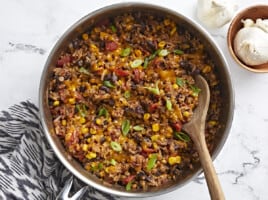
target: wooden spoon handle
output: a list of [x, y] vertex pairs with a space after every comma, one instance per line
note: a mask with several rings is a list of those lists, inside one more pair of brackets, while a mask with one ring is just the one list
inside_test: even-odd
[[217, 175], [210, 155], [206, 144], [205, 137], [201, 135], [199, 141], [196, 141], [196, 146], [200, 159], [206, 179], [209, 190], [210, 196], [211, 196], [211, 200], [223, 200], [225, 199], [224, 194]]

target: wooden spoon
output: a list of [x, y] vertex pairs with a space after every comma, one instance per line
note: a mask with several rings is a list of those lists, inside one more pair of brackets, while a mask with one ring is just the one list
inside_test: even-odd
[[209, 190], [210, 195], [212, 200], [224, 200], [225, 198], [218, 178], [215, 169], [213, 165], [212, 160], [207, 147], [205, 139], [205, 127], [206, 117], [209, 105], [210, 93], [208, 85], [205, 79], [201, 75], [197, 75], [195, 79], [197, 85], [201, 90], [199, 96], [199, 100], [198, 105], [194, 111], [192, 119], [187, 123], [183, 126], [183, 130], [188, 133], [194, 143], [196, 148], [199, 155], [200, 160], [205, 176]]

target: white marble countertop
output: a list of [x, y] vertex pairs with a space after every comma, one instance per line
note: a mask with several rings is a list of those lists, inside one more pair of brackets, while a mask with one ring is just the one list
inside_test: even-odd
[[[123, 2], [118, 0], [110, 1], [106, 0], [92, 1], [78, 0], [74, 1], [70, 0], [9, 0], [2, 0], [0, 10], [0, 89], [1, 93], [0, 110], [6, 109], [12, 105], [28, 99], [37, 104], [38, 102], [38, 93], [39, 81], [44, 64], [54, 44], [69, 26], [88, 13], [96, 9], [112, 3]], [[228, 61], [235, 91], [235, 114], [231, 132], [221, 152], [218, 156], [214, 163], [227, 199], [232, 200], [242, 199], [245, 200], [263, 200], [268, 199], [267, 181], [268, 175], [268, 74], [256, 74], [245, 70], [239, 67], [231, 57], [228, 51], [226, 43], [227, 25], [216, 31], [210, 32], [223, 51]], [[173, 192], [160, 196], [146, 199], [152, 199], [161, 200], [165, 199], [174, 200], [182, 199], [193, 200], [205, 200], [209, 199], [209, 194], [202, 174], [196, 180]], [[179, 1], [167, 0], [143, 0], [142, 2], [152, 3], [164, 6], [175, 10], [197, 21], [195, 14], [196, 0]], [[253, 4], [263, 3], [268, 4], [268, 0], [259, 0], [257, 3], [250, 0], [236, 0], [239, 10]]]

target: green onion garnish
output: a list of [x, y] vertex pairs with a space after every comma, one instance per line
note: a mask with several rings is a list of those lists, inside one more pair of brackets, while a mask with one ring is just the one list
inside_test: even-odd
[[130, 191], [132, 186], [132, 181], [131, 181], [127, 183], [126, 188], [127, 191]]
[[142, 66], [140, 65], [144, 62], [143, 61], [142, 59], [138, 59], [134, 60], [131, 64], [131, 68], [136, 68], [140, 66]]
[[103, 82], [103, 85], [110, 88], [114, 88], [115, 87], [111, 82], [106, 80], [106, 81]]
[[177, 49], [173, 51], [174, 53], [180, 55], [184, 54], [185, 53], [181, 50]]
[[126, 136], [128, 133], [130, 129], [130, 121], [128, 120], [124, 120], [121, 126], [121, 129], [124, 136]]
[[118, 152], [122, 151], [122, 148], [120, 144], [116, 142], [112, 141], [110, 144], [110, 145], [113, 150]]
[[181, 87], [185, 85], [185, 80], [181, 78], [178, 78], [177, 76], [176, 80], [176, 84]]
[[149, 58], [145, 58], [144, 62], [143, 67], [144, 68], [146, 69], [148, 66], [149, 62]]
[[168, 99], [166, 99], [166, 106], [167, 110], [171, 111], [172, 109], [172, 104], [170, 100]]
[[79, 116], [85, 117], [87, 113], [87, 109], [85, 104], [78, 104], [77, 106], [76, 104], [76, 109], [77, 109], [79, 114], [81, 115]]
[[120, 56], [124, 57], [128, 56], [131, 52], [131, 48], [128, 47], [128, 48], [123, 49], [121, 52]]
[[167, 49], [163, 49], [159, 51], [158, 55], [164, 57], [168, 55], [169, 53]]
[[181, 132], [174, 132], [174, 134], [175, 138], [185, 142], [189, 142], [190, 141], [190, 137], [185, 133]]
[[108, 112], [107, 109], [105, 109], [104, 107], [102, 108], [98, 111], [98, 117], [103, 116], [107, 117], [108, 116]]
[[143, 87], [147, 89], [154, 94], [159, 95], [160, 93], [160, 91], [158, 87], [158, 80], [156, 83], [156, 87], [155, 88], [149, 87]]
[[157, 160], [157, 154], [151, 154], [147, 164], [147, 169], [148, 171], [152, 169], [155, 165]]
[[196, 86], [192, 85], [190, 85], [192, 91], [192, 95], [196, 97], [196, 95], [197, 97], [200, 91], [201, 93], [201, 89]]
[[124, 96], [126, 99], [130, 98], [130, 95], [131, 97], [130, 91], [126, 91], [124, 92]]
[[113, 25], [110, 26], [110, 27], [113, 33], [114, 31], [114, 34], [117, 30], [115, 26]]
[[137, 131], [141, 131], [145, 129], [141, 126], [139, 125], [137, 125], [133, 127], [133, 130]]
[[90, 74], [88, 70], [83, 67], [82, 66], [79, 70], [80, 73], [83, 73], [89, 75]]
[[115, 166], [117, 163], [114, 159], [111, 159], [110, 164], [111, 162], [111, 165]]

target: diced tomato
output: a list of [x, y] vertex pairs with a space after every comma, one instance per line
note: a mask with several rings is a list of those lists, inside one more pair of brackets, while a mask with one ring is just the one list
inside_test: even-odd
[[173, 128], [178, 132], [180, 132], [182, 128], [182, 124], [179, 120], [178, 122], [172, 124]]
[[105, 44], [105, 49], [108, 51], [113, 51], [117, 49], [118, 48], [118, 44], [116, 42], [110, 41], [106, 41]]
[[149, 106], [149, 110], [150, 112], [154, 112], [159, 106], [159, 103], [154, 103]]
[[117, 76], [121, 77], [125, 77], [129, 75], [129, 72], [125, 70], [119, 69], [115, 69], [114, 71]]
[[135, 175], [131, 175], [122, 180], [123, 183], [126, 184], [127, 184], [135, 178]]
[[67, 56], [64, 56], [59, 59], [58, 58], [57, 65], [59, 66], [63, 66], [65, 64], [69, 63], [71, 61], [71, 57], [69, 55], [65, 55]]

